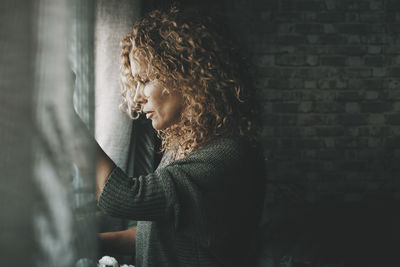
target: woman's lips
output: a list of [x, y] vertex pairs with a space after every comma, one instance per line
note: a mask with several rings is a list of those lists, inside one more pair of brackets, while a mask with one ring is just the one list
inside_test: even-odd
[[149, 119], [152, 117], [153, 113], [154, 112], [146, 112], [146, 118]]

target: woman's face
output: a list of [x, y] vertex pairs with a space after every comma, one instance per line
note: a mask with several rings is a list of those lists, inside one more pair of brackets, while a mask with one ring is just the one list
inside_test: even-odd
[[167, 91], [158, 80], [149, 80], [146, 73], [146, 65], [143, 63], [135, 64], [131, 59], [132, 75], [138, 81], [134, 101], [142, 105], [142, 110], [146, 115], [147, 118], [152, 120], [152, 125], [154, 129], [159, 130], [165, 129], [179, 122], [183, 104], [183, 97], [174, 90]]

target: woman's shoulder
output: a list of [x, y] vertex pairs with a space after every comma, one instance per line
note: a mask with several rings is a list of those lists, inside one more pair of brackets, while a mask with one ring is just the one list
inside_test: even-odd
[[227, 135], [223, 135], [214, 138], [201, 147], [197, 149], [192, 152], [192, 156], [206, 156], [215, 158], [219, 158], [227, 160], [231, 159], [234, 160], [241, 160], [253, 158], [261, 153], [260, 146], [255, 140], [251, 140], [245, 136]]

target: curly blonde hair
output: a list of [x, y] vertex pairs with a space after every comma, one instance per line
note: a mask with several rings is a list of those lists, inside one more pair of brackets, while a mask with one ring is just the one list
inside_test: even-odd
[[162, 140], [162, 150], [169, 149], [176, 154], [178, 150], [185, 155], [204, 144], [215, 137], [226, 133], [240, 135], [253, 136], [255, 132], [254, 121], [255, 113], [245, 85], [246, 79], [246, 67], [232, 44], [222, 37], [215, 29], [217, 25], [213, 25], [209, 17], [190, 16], [174, 7], [165, 12], [158, 10], [151, 12], [133, 26], [133, 30], [121, 39], [121, 69], [123, 102], [120, 109], [133, 119], [137, 119], [141, 112], [141, 106], [133, 101], [138, 81], [132, 76], [130, 60], [146, 63], [147, 69], [147, 75], [150, 80], [155, 79], [162, 83], [167, 90], [176, 90], [183, 96], [184, 102], [181, 117], [178, 123], [158, 132]]

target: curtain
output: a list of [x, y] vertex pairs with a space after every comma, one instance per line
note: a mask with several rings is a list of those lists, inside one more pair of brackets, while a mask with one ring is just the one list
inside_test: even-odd
[[37, 250], [33, 233], [32, 218], [32, 206], [30, 205], [39, 191], [32, 178], [33, 168], [32, 148], [34, 131], [32, 99], [33, 95], [32, 86], [34, 79], [34, 71], [32, 60], [34, 53], [32, 47], [33, 43], [33, 34], [30, 28], [32, 17], [31, 13], [33, 8], [30, 0], [17, 1], [5, 0], [0, 2], [0, 168], [1, 172], [0, 181], [0, 208], [2, 213], [0, 217], [0, 261], [2, 266], [28, 266], [33, 260]]
[[[119, 40], [129, 31], [141, 12], [140, 1], [130, 0], [117, 1], [95, 0], [55, 0], [19, 1], [5, 0], [0, 3], [0, 97], [0, 165], [1, 171], [0, 202], [2, 213], [0, 220], [0, 261], [2, 266], [92, 266], [96, 260], [96, 234], [98, 230], [107, 231], [119, 230], [131, 226], [132, 222], [121, 220], [99, 218], [94, 199], [94, 153], [91, 138], [79, 122], [83, 121], [105, 151], [116, 163], [130, 175], [146, 174], [154, 169], [154, 150], [155, 134], [148, 120], [132, 121], [119, 111], [120, 95], [119, 70]], [[89, 171], [84, 174], [78, 173], [78, 164], [84, 164]]]
[[[0, 125], [0, 148], [1, 185], [0, 202], [2, 213], [0, 221], [0, 261], [2, 266], [91, 266], [96, 250], [96, 227], [94, 219], [94, 205], [83, 206], [77, 205], [74, 166], [75, 147], [79, 148], [88, 170], [85, 188], [93, 192], [93, 150], [84, 129], [80, 128], [72, 104], [74, 80], [80, 80], [80, 88], [86, 90], [88, 97], [93, 91], [93, 80], [90, 75], [93, 71], [93, 56], [87, 55], [84, 61], [85, 70], [78, 70], [76, 75], [72, 75], [73, 65], [68, 57], [73, 37], [88, 36], [88, 40], [82, 40], [86, 47], [90, 42], [90, 36], [94, 31], [89, 29], [93, 23], [94, 2], [90, 0], [84, 2], [63, 0], [13, 1], [7, 0], [0, 3], [0, 82], [1, 86]], [[80, 25], [74, 35], [67, 25]], [[90, 125], [90, 111], [85, 119]], [[86, 19], [76, 24], [77, 17]]]

